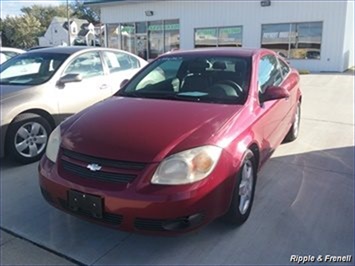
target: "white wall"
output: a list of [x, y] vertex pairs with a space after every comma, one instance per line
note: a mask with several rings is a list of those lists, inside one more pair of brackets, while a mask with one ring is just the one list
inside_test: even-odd
[[347, 4], [347, 8], [346, 19], [344, 30], [344, 39], [343, 58], [343, 68], [344, 70], [354, 66], [354, 4], [353, 0], [348, 0]]
[[[180, 19], [180, 45], [181, 49], [192, 49], [194, 46], [194, 28], [214, 26], [243, 26], [243, 47], [249, 47], [256, 48], [260, 47], [261, 41], [261, 24], [300, 22], [310, 22], [323, 21], [323, 30], [321, 52], [321, 60], [290, 60], [291, 64], [296, 68], [314, 71], [344, 71], [343, 48], [350, 49], [349, 45], [344, 46], [344, 35], [345, 19], [347, 12], [347, 3], [343, 1], [284, 1], [271, 0], [271, 7], [260, 7], [260, 1], [156, 1], [138, 2], [130, 3], [124, 2], [113, 4], [111, 3], [103, 4], [101, 10], [101, 18], [103, 23], [150, 21], [166, 19]], [[152, 10], [155, 14], [150, 17], [145, 16], [145, 10]], [[349, 38], [353, 37], [354, 31], [352, 30]]]

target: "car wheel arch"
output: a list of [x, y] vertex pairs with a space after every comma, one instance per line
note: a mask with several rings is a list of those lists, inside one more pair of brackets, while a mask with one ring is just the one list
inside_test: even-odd
[[255, 163], [255, 167], [256, 169], [254, 170], [258, 171], [259, 169], [260, 155], [260, 151], [259, 146], [255, 143], [253, 143], [249, 145], [247, 149], [251, 151], [254, 155]]
[[[245, 150], [240, 153], [241, 155], [238, 165], [235, 169], [236, 174], [238, 174], [243, 164], [244, 160], [247, 155], [248, 151], [250, 151], [252, 152], [254, 157], [255, 169], [254, 169], [257, 173], [260, 168], [260, 164], [259, 166], [260, 160], [260, 150], [259, 146], [256, 142], [252, 142], [247, 145], [246, 146]], [[233, 183], [233, 187], [235, 186], [237, 182], [236, 181]]]
[[50, 113], [45, 110], [41, 109], [30, 109], [23, 111], [14, 117], [10, 124], [15, 120], [17, 116], [22, 115], [20, 114], [31, 113], [36, 114], [42, 117], [47, 120], [47, 121], [50, 125], [52, 129], [54, 129], [56, 125], [55, 121], [53, 117]]

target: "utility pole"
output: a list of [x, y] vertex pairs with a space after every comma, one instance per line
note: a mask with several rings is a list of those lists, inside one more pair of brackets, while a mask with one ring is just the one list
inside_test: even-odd
[[66, 0], [67, 8], [67, 17], [68, 33], [68, 46], [72, 45], [71, 44], [70, 39], [71, 39], [70, 36], [70, 25], [69, 10], [69, 0]]

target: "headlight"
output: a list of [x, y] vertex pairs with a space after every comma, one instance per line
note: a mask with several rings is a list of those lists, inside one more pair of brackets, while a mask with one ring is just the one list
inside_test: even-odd
[[60, 126], [57, 126], [51, 134], [48, 141], [46, 149], [46, 154], [47, 158], [53, 162], [56, 162], [59, 149], [61, 141], [61, 133]]
[[162, 161], [158, 167], [152, 178], [151, 183], [156, 184], [160, 184], [175, 185], [192, 183], [201, 180], [205, 178], [212, 172], [216, 165], [218, 161], [221, 154], [222, 149], [218, 147], [214, 146], [208, 145], [184, 151], [170, 156]]

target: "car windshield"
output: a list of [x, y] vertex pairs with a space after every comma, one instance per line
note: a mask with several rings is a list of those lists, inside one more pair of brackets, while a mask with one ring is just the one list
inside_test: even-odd
[[242, 104], [245, 102], [248, 92], [251, 69], [250, 58], [230, 56], [175, 56], [172, 54], [162, 57], [153, 62], [130, 81], [115, 96], [147, 98], [201, 102], [232, 104]]
[[65, 60], [69, 56], [68, 54], [46, 53], [25, 53], [10, 59], [0, 66], [0, 84], [23, 85], [38, 85], [44, 83], [52, 77], [59, 67]]

